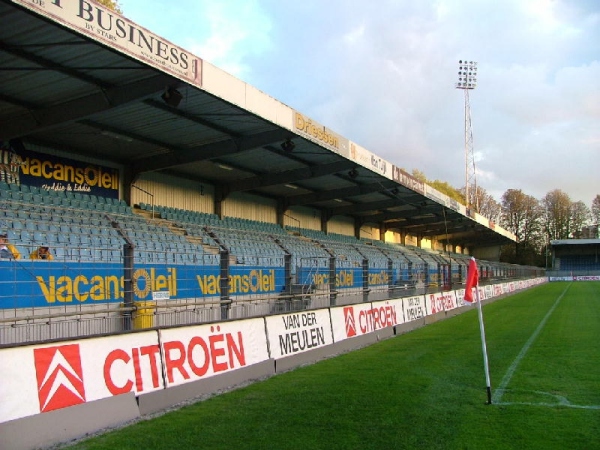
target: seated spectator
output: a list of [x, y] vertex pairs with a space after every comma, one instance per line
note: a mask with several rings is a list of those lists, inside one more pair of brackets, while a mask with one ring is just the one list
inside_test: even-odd
[[50, 261], [54, 259], [52, 254], [51, 254], [49, 250], [49, 246], [48, 246], [44, 244], [30, 254], [30, 259], [35, 260], [48, 260]]
[[20, 259], [21, 255], [19, 251], [12, 244], [8, 243], [8, 235], [4, 232], [0, 232], [0, 259]]

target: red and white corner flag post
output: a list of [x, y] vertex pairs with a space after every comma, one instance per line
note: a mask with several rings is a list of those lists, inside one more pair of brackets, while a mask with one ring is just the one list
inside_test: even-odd
[[475, 294], [478, 307], [478, 313], [480, 329], [482, 348], [484, 363], [484, 368], [486, 381], [488, 404], [492, 404], [491, 384], [490, 380], [488, 360], [485, 335], [484, 325], [479, 290], [478, 288], [479, 274], [475, 258], [471, 258], [467, 272], [467, 279], [465, 289], [464, 300], [472, 303], [474, 301], [473, 294], [473, 288], [475, 288]]

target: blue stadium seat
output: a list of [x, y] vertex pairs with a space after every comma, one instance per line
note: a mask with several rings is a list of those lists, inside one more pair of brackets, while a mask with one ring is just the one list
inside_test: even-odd
[[168, 264], [175, 264], [176, 260], [175, 254], [173, 252], [167, 251], [166, 252], [166, 260]]
[[116, 263], [118, 263], [122, 261], [122, 255], [121, 250], [118, 250], [114, 249], [110, 251], [110, 261]]
[[88, 247], [83, 247], [79, 248], [79, 257], [80, 261], [85, 262], [89, 262], [93, 261], [93, 257], [91, 249]]
[[60, 246], [55, 246], [54, 250], [53, 248], [53, 253], [55, 260], [61, 261], [68, 260], [67, 255], [64, 247], [59, 245]]
[[84, 246], [88, 246], [91, 244], [90, 235], [85, 233], [83, 233], [79, 235], [80, 241], [80, 245]]
[[16, 229], [12, 228], [14, 229], [8, 229], [7, 231], [7, 235], [8, 241], [12, 243], [19, 242], [21, 238], [20, 234], [20, 230]]
[[40, 244], [42, 244], [46, 242], [46, 238], [47, 236], [45, 232], [39, 231], [35, 231], [33, 234], [33, 242], [34, 242], [39, 245]]
[[17, 250], [20, 254], [21, 255], [21, 259], [28, 259], [31, 252], [31, 247], [26, 245], [15, 245], [15, 246]]
[[96, 235], [92, 235], [90, 238], [90, 242], [93, 247], [98, 248], [102, 246], [102, 242], [100, 236]]
[[23, 220], [26, 221], [30, 219], [29, 212], [22, 209], [21, 209], [17, 211], [17, 216], [18, 218]]

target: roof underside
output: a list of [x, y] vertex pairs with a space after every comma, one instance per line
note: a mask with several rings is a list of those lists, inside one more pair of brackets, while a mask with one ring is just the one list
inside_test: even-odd
[[[131, 183], [142, 173], [156, 172], [212, 184], [224, 197], [235, 192], [247, 192], [276, 200], [282, 208], [304, 206], [319, 209], [326, 218], [340, 215], [353, 217], [360, 225], [369, 224], [404, 233], [474, 247], [511, 243], [510, 239], [410, 189], [360, 166], [348, 159], [299, 136], [252, 113], [55, 23], [44, 19], [5, 0], [0, 1], [0, 140], [21, 139], [25, 145], [31, 144], [127, 166]], [[184, 96], [176, 108], [167, 104], [160, 97], [168, 87], [175, 88]], [[294, 149], [285, 151], [281, 145], [287, 139], [293, 139]]]

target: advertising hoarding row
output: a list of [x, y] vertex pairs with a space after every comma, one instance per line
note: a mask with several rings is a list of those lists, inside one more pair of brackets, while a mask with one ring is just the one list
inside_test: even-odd
[[[125, 278], [123, 265], [116, 263], [85, 263], [21, 259], [17, 260], [0, 260], [0, 283], [3, 293], [0, 309], [24, 308], [72, 304], [111, 303], [122, 302], [125, 296]], [[156, 300], [158, 295], [173, 300], [221, 296], [220, 267], [215, 265], [137, 264], [133, 272], [132, 285], [134, 301]], [[263, 295], [278, 294], [285, 284], [285, 271], [283, 266], [240, 266], [230, 266], [228, 282], [229, 295], [241, 296], [259, 294]], [[370, 287], [382, 287], [410, 280], [408, 270], [390, 270], [369, 268], [366, 272]], [[334, 282], [336, 289], [353, 289], [362, 288], [365, 271], [361, 268], [336, 268]], [[316, 285], [329, 284], [330, 273], [328, 269], [318, 270], [303, 268], [298, 270], [298, 283], [305, 285]]]
[[345, 138], [297, 111], [292, 111], [293, 117], [293, 123], [294, 131], [300, 135], [328, 149], [345, 157], [348, 157], [349, 153], [349, 141]]
[[361, 146], [350, 141], [350, 153], [349, 155], [350, 159], [356, 162], [362, 166], [376, 173], [389, 179], [392, 179], [392, 164]]
[[419, 180], [404, 170], [396, 166], [392, 166], [392, 179], [402, 185], [422, 195], [425, 195], [425, 183]]
[[[248, 367], [271, 359], [276, 360], [420, 319], [428, 315], [449, 311], [466, 304], [463, 299], [464, 290], [458, 290], [370, 303], [365, 303], [234, 321], [165, 329], [157, 329], [136, 333], [0, 349], [0, 423], [131, 392], [137, 396]], [[480, 299], [487, 299], [542, 283], [546, 279], [540, 278], [480, 287]]]

